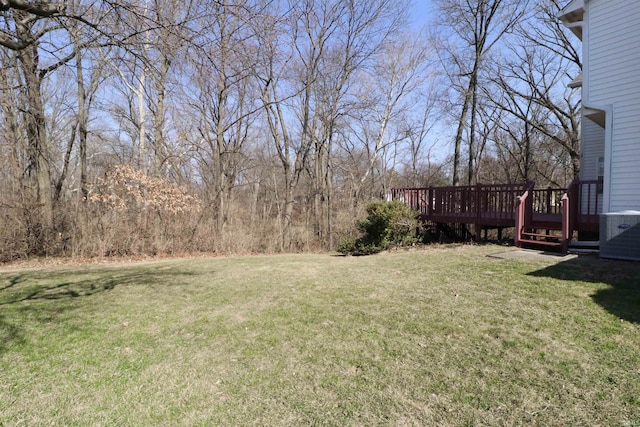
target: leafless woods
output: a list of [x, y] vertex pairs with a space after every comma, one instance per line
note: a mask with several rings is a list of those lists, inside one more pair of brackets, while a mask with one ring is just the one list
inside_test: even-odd
[[580, 59], [572, 40], [553, 18], [560, 5], [554, 0], [532, 0], [528, 3], [505, 0], [434, 0], [432, 14], [412, 17], [408, 0], [284, 0], [176, 1], [138, 0], [46, 1], [2, 0], [0, 8], [0, 262], [37, 255], [95, 256], [197, 252], [243, 253], [331, 248], [349, 232], [366, 202], [379, 197], [391, 187], [534, 180], [562, 186], [577, 173], [579, 98], [566, 85], [580, 70]]

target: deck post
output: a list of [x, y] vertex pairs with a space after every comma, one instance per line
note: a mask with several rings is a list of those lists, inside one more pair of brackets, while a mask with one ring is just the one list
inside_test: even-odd
[[[562, 206], [562, 216], [563, 228], [565, 220], [567, 222], [569, 234], [570, 234], [575, 230], [579, 230], [579, 217], [580, 209], [579, 209], [582, 190], [582, 186], [580, 180], [576, 178], [569, 185], [561, 200]], [[567, 203], [568, 214], [568, 218], [565, 218], [564, 203]]]
[[521, 247], [521, 233], [524, 220], [523, 197], [521, 196], [517, 196], [515, 206], [516, 206], [515, 211], [515, 221], [514, 242], [516, 247]]
[[474, 226], [475, 230], [475, 241], [479, 243], [482, 238], [481, 234], [482, 230], [481, 218], [482, 196], [482, 184], [478, 183], [476, 184], [475, 207], [475, 222]]
[[514, 242], [516, 247], [521, 247], [522, 239], [522, 233], [526, 225], [531, 223], [532, 207], [532, 198], [530, 194], [536, 184], [532, 181], [529, 181], [525, 189], [524, 193], [516, 198], [515, 207], [515, 233]]
[[568, 247], [571, 236], [570, 213], [570, 200], [566, 192], [561, 199], [562, 215], [562, 249], [564, 253], [568, 253]]

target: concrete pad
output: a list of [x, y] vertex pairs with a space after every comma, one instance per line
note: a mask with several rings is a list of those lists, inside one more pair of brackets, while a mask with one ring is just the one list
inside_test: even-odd
[[562, 254], [537, 250], [525, 249], [514, 249], [488, 255], [488, 257], [503, 259], [526, 260], [553, 262], [561, 262], [577, 258], [577, 254]]

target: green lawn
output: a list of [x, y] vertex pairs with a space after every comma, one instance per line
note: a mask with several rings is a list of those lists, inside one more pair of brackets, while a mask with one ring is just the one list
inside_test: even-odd
[[333, 425], [491, 425], [640, 426], [640, 264], [584, 258], [565, 262], [500, 260], [486, 256], [507, 249], [496, 246], [456, 246], [362, 257], [341, 257], [329, 255], [292, 255], [197, 259], [0, 272], [0, 426], [73, 425], [84, 426], [175, 425]]

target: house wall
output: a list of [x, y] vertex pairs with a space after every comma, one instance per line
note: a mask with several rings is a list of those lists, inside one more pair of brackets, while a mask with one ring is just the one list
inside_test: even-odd
[[605, 130], [601, 126], [583, 116], [581, 126], [581, 156], [580, 179], [585, 180], [590, 180], [597, 179], [598, 158], [603, 157], [605, 152], [604, 148], [605, 134]]
[[[607, 150], [610, 154], [606, 168], [610, 172], [605, 192], [609, 199], [609, 211], [640, 210], [640, 0], [591, 0], [586, 2], [586, 11], [588, 50], [585, 54], [585, 71], [583, 89], [583, 102], [585, 107], [608, 108], [611, 113], [611, 145]], [[585, 174], [590, 174], [597, 169], [593, 162], [591, 148], [585, 146], [583, 167]]]
[[[583, 116], [581, 124], [581, 156], [580, 179], [585, 180], [594, 180], [598, 178], [598, 159], [604, 157], [605, 153], [605, 129]], [[599, 193], [592, 188], [583, 188], [581, 200], [582, 201], [581, 212], [587, 214], [596, 214], [602, 212], [603, 200], [603, 196], [602, 192]]]

